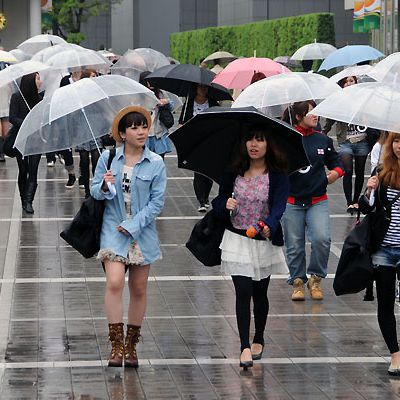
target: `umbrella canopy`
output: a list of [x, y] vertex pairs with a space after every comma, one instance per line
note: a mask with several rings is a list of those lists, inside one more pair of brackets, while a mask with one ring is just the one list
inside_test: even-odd
[[22, 50], [18, 49], [13, 49], [8, 52], [10, 53], [14, 56], [16, 57], [19, 62], [28, 60], [32, 57], [30, 55], [23, 52]]
[[263, 72], [267, 77], [287, 72], [291, 72], [288, 68], [268, 58], [260, 58], [252, 57], [250, 58], [244, 58], [238, 59], [232, 62], [215, 78], [213, 82], [230, 89], [243, 89], [250, 85], [251, 79], [255, 72]]
[[186, 96], [194, 94], [194, 90], [195, 84], [199, 84], [208, 86], [209, 95], [218, 101], [221, 100], [233, 100], [227, 89], [219, 85], [212, 82], [216, 75], [208, 69], [202, 68], [189, 64], [180, 64], [176, 65], [168, 65], [160, 68], [146, 77], [147, 80], [156, 87], [174, 93], [179, 96]]
[[289, 172], [293, 172], [309, 165], [309, 161], [304, 151], [301, 134], [285, 123], [262, 114], [252, 107], [237, 109], [213, 107], [198, 114], [181, 127], [169, 135], [176, 148], [178, 156], [178, 167], [188, 169], [205, 175], [218, 183], [223, 174], [230, 165], [232, 154], [242, 135], [250, 126], [254, 124], [263, 126], [274, 135], [275, 140], [287, 157], [290, 165]]
[[222, 67], [218, 64], [216, 65], [209, 70], [216, 74], [220, 73], [224, 68]]
[[45, 48], [34, 54], [31, 58], [31, 60], [35, 61], [39, 61], [45, 63], [49, 60], [50, 57], [61, 52], [74, 49], [77, 50], [81, 49], [82, 50], [86, 50], [86, 49], [80, 46], [67, 43], [65, 44], [60, 44], [48, 47]]
[[68, 44], [65, 40], [58, 36], [49, 34], [41, 34], [32, 37], [26, 40], [17, 46], [17, 48], [30, 55], [32, 55], [43, 49], [47, 47], [53, 46], [57, 44]]
[[110, 132], [113, 119], [119, 110], [130, 105], [140, 105], [151, 111], [158, 102], [153, 92], [142, 85], [128, 78], [117, 76], [105, 75], [90, 79], [83, 79], [66, 86], [57, 89], [51, 97], [45, 98], [32, 109], [25, 119], [19, 131], [15, 145], [23, 155], [40, 154], [70, 148], [106, 134]]
[[311, 111], [312, 114], [356, 125], [366, 126], [377, 129], [388, 131], [400, 132], [400, 91], [391, 85], [377, 82], [369, 82], [349, 86], [327, 98]]
[[338, 82], [344, 78], [351, 76], [355, 76], [357, 77], [365, 75], [371, 75], [369, 74], [373, 69], [373, 67], [369, 65], [363, 65], [357, 66], [351, 66], [330, 77], [329, 79], [333, 82]]
[[400, 52], [396, 52], [391, 54], [381, 61], [374, 66], [368, 75], [380, 82], [385, 83], [395, 83], [400, 84]]
[[170, 65], [168, 58], [162, 53], [150, 48], [138, 48], [134, 50], [127, 50], [124, 54], [110, 69], [112, 74], [123, 75], [139, 81], [140, 73], [146, 71], [152, 72], [163, 66]]
[[32, 73], [44, 71], [49, 69], [49, 66], [39, 62], [29, 60], [18, 63], [11, 65], [4, 69], [0, 71], [0, 88], [11, 83], [16, 83], [17, 80], [25, 75]]
[[372, 60], [382, 57], [385, 55], [373, 47], [366, 45], [348, 45], [333, 52], [328, 56], [325, 59], [320, 66], [319, 71], [332, 69], [336, 67], [353, 65], [360, 62]]
[[297, 68], [301, 67], [301, 63], [299, 61], [293, 60], [289, 57], [291, 56], [279, 56], [275, 58], [274, 57], [273, 61], [277, 62], [287, 67]]
[[91, 68], [96, 69], [107, 67], [112, 64], [106, 59], [96, 52], [92, 50], [86, 49], [79, 50], [75, 49], [68, 50], [62, 51], [54, 55], [49, 58], [46, 63], [54, 69], [67, 70], [71, 71], [79, 69], [87, 68]]
[[230, 62], [237, 59], [238, 57], [228, 52], [224, 51], [219, 51], [215, 52], [206, 57], [203, 61], [205, 63], [212, 63], [217, 60], [221, 60], [225, 62]]
[[308, 44], [301, 47], [291, 56], [291, 59], [300, 61], [305, 60], [311, 60], [324, 59], [338, 49], [330, 44], [314, 42], [315, 43]]
[[11, 63], [15, 63], [19, 61], [12, 53], [2, 50], [0, 50], [0, 62]]
[[272, 116], [281, 116], [284, 109], [291, 103], [313, 99], [314, 100], [321, 100], [336, 92], [341, 91], [341, 89], [338, 85], [322, 75], [302, 72], [292, 72], [294, 73], [276, 75], [256, 82], [245, 89], [238, 97], [232, 105], [232, 107], [237, 108], [252, 106], [265, 113]]

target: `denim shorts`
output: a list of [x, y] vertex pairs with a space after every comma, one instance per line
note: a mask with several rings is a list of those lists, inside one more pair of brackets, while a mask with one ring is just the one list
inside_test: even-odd
[[338, 151], [340, 155], [344, 155], [363, 156], [367, 156], [369, 152], [368, 142], [366, 140], [362, 140], [362, 141], [354, 143], [347, 141], [344, 142], [339, 145], [339, 149]]
[[372, 256], [372, 262], [374, 266], [400, 267], [400, 247], [386, 246], [381, 246]]

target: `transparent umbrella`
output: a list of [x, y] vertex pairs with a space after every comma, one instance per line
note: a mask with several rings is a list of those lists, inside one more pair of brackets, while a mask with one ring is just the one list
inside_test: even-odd
[[323, 101], [312, 110], [312, 114], [355, 125], [366, 126], [377, 129], [388, 131], [400, 132], [400, 89], [392, 84], [387, 84], [376, 82], [370, 82], [350, 86], [330, 96]]
[[67, 50], [88, 50], [80, 46], [72, 44], [67, 43], [65, 44], [60, 44], [48, 47], [41, 50], [35, 54], [31, 57], [31, 60], [35, 61], [39, 61], [45, 63], [49, 60], [48, 59], [54, 55]]
[[18, 49], [13, 49], [9, 51], [12, 55], [16, 57], [19, 62], [25, 61], [30, 59], [31, 57], [30, 55], [23, 52], [22, 50]]
[[68, 44], [65, 40], [58, 36], [49, 34], [41, 34], [32, 37], [26, 40], [17, 46], [17, 48], [30, 55], [32, 55], [45, 48], [59, 44]]
[[64, 51], [59, 52], [48, 59], [46, 63], [50, 66], [55, 69], [60, 69], [64, 70], [66, 69], [70, 71], [85, 68], [91, 68], [96, 69], [108, 67], [111, 63], [107, 59], [96, 52], [92, 50], [86, 49], [69, 49]]
[[400, 52], [396, 52], [391, 54], [381, 61], [374, 66], [368, 75], [380, 82], [385, 83], [400, 83]]
[[51, 97], [45, 98], [32, 109], [25, 119], [20, 129], [15, 142], [15, 147], [24, 155], [41, 154], [70, 148], [96, 138], [103, 136], [111, 131], [112, 121], [119, 110], [130, 105], [140, 105], [150, 110], [154, 108], [158, 101], [153, 92], [137, 82], [125, 77], [106, 75], [90, 79], [83, 79], [66, 86], [57, 89]]
[[338, 85], [322, 75], [310, 73], [298, 72], [293, 73], [276, 75], [263, 79], [247, 87], [238, 97], [232, 105], [233, 108], [238, 108], [252, 106], [267, 115], [278, 117], [282, 115], [282, 111], [291, 103], [313, 99], [314, 100], [320, 100], [325, 98], [335, 92], [342, 91]]
[[319, 43], [315, 41], [314, 43], [308, 44], [301, 47], [291, 56], [291, 59], [300, 61], [305, 60], [312, 60], [323, 59], [333, 52], [337, 50], [337, 48], [330, 44], [324, 43]]
[[19, 61], [12, 53], [2, 50], [0, 50], [0, 62], [11, 63], [15, 63]]
[[138, 48], [134, 50], [129, 49], [124, 54], [110, 69], [112, 74], [127, 76], [138, 81], [141, 72], [148, 71], [153, 72], [163, 66], [170, 65], [168, 58], [163, 54], [151, 48]]
[[360, 76], [367, 75], [369, 76], [371, 71], [373, 70], [373, 67], [369, 65], [364, 65], [356, 66], [358, 65], [354, 66], [351, 66], [330, 77], [329, 79], [334, 82], [338, 82], [342, 79], [350, 76], [354, 76], [358, 77]]

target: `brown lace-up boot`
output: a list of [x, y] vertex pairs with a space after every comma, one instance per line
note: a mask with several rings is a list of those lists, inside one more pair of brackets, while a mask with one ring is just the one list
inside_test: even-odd
[[138, 360], [136, 348], [136, 345], [139, 341], [140, 336], [140, 332], [141, 326], [129, 325], [128, 323], [127, 328], [127, 333], [125, 339], [125, 367], [132, 368], [138, 368]]
[[116, 323], [114, 324], [109, 324], [109, 339], [111, 342], [112, 347], [109, 359], [108, 367], [121, 367], [123, 363], [124, 355], [124, 334], [123, 323]]
[[312, 275], [308, 281], [307, 286], [310, 292], [311, 298], [314, 300], [323, 300], [323, 292], [321, 286], [321, 277], [315, 276], [317, 275]]

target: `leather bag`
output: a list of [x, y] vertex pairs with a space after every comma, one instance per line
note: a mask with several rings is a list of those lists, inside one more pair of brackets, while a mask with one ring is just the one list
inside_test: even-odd
[[[105, 204], [104, 200], [97, 200], [90, 196], [84, 200], [78, 212], [73, 219], [73, 221], [59, 234], [63, 239], [82, 255], [86, 258], [91, 258], [100, 250], [100, 236], [102, 227]], [[107, 170], [111, 168], [111, 163], [115, 155], [115, 149], [111, 149], [107, 165]]]

